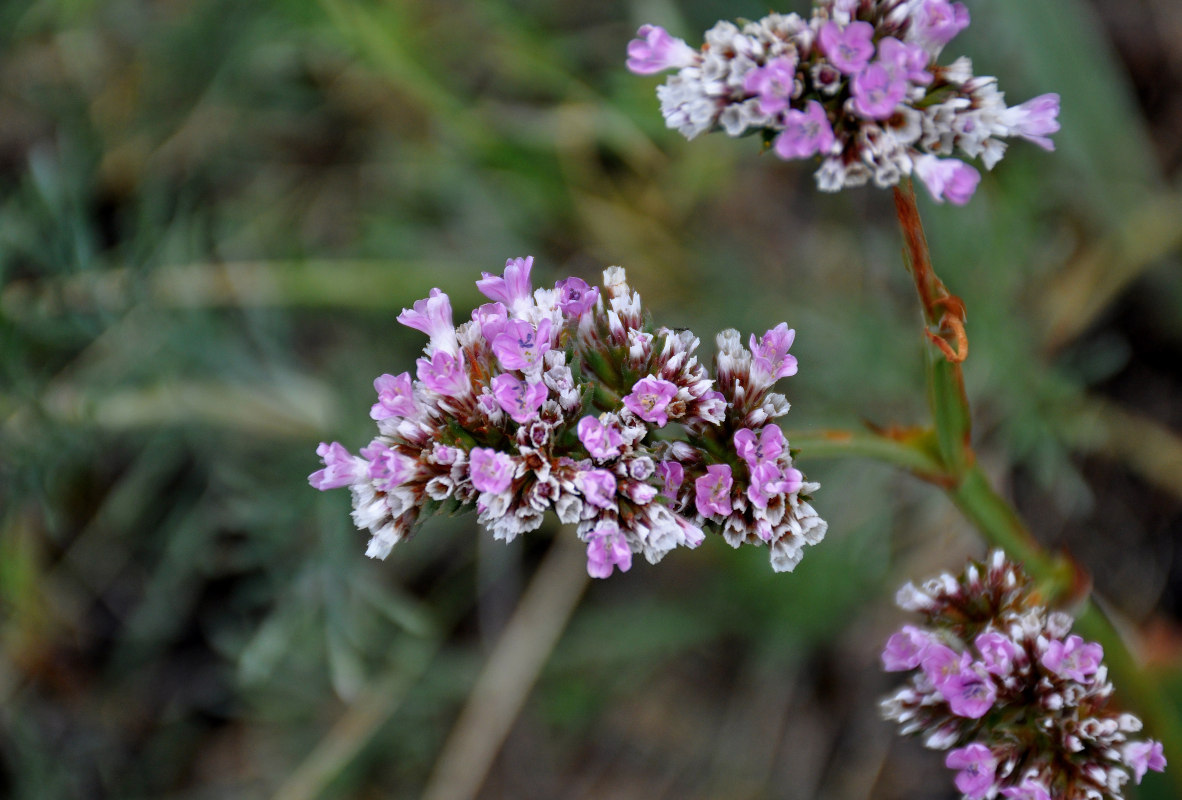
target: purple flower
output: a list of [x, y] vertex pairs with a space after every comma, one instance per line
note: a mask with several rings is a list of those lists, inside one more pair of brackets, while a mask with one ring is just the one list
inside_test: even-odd
[[994, 785], [996, 770], [998, 763], [991, 750], [983, 744], [974, 743], [950, 752], [946, 757], [945, 764], [948, 768], [958, 770], [955, 780], [956, 788], [963, 793], [968, 800], [981, 800], [987, 796]]
[[769, 61], [765, 66], [749, 71], [744, 80], [744, 91], [758, 96], [760, 113], [767, 115], [774, 115], [788, 107], [790, 99], [795, 89], [796, 73], [796, 57], [781, 56]]
[[650, 25], [642, 25], [636, 34], [641, 38], [631, 40], [627, 46], [627, 68], [635, 74], [645, 75], [688, 66], [694, 63], [698, 57], [698, 52], [680, 39], [673, 37], [660, 26]]
[[532, 371], [542, 368], [544, 355], [550, 348], [549, 339], [552, 325], [549, 319], [542, 319], [536, 328], [528, 321], [517, 319], [509, 319], [505, 328], [492, 342], [492, 349], [502, 367], [508, 370]]
[[1040, 658], [1042, 665], [1047, 669], [1063, 678], [1067, 678], [1083, 683], [1089, 682], [1088, 677], [1096, 673], [1103, 657], [1103, 649], [1099, 643], [1086, 643], [1079, 635], [1070, 635], [1065, 642], [1055, 639], [1050, 640]]
[[978, 719], [986, 714], [993, 706], [997, 696], [996, 687], [990, 677], [977, 669], [975, 664], [963, 667], [959, 673], [949, 676], [938, 688], [947, 701], [952, 712], [959, 716], [972, 719]]
[[422, 331], [430, 337], [430, 342], [435, 351], [442, 351], [454, 356], [460, 352], [452, 316], [452, 310], [448, 296], [437, 288], [432, 288], [427, 298], [415, 302], [411, 310], [403, 309], [397, 320], [404, 325]]
[[974, 644], [981, 657], [981, 662], [989, 673], [1003, 677], [1010, 674], [1013, 670], [1014, 661], [1018, 655], [1019, 651], [1016, 645], [1005, 635], [995, 631], [988, 631], [977, 636]]
[[958, 674], [972, 661], [968, 653], [959, 653], [945, 645], [935, 642], [931, 642], [923, 653], [920, 664], [924, 673], [931, 682], [938, 688], [953, 676]]
[[869, 62], [874, 53], [873, 37], [874, 33], [874, 26], [868, 22], [858, 21], [851, 23], [843, 29], [838, 23], [830, 21], [820, 28], [818, 39], [822, 52], [835, 67], [847, 76], [859, 73]]
[[389, 491], [404, 484], [413, 476], [417, 463], [415, 459], [406, 456], [376, 439], [360, 451], [361, 455], [370, 461], [368, 476], [381, 491]]
[[618, 430], [613, 425], [604, 425], [598, 418], [591, 416], [584, 416], [577, 425], [577, 433], [580, 441], [593, 458], [606, 459], [619, 455], [623, 440]]
[[615, 567], [622, 572], [626, 572], [631, 568], [632, 554], [623, 535], [615, 523], [605, 522], [599, 526], [589, 535], [587, 549], [587, 569], [590, 577], [601, 578], [610, 577]]
[[378, 395], [378, 402], [371, 407], [370, 417], [375, 420], [412, 416], [416, 410], [414, 401], [412, 383], [408, 372], [404, 372], [397, 376], [383, 374], [374, 380], [374, 387]]
[[1038, 781], [1033, 778], [1028, 777], [1020, 785], [1001, 790], [1001, 795], [1010, 800], [1053, 800], [1045, 787]]
[[595, 306], [599, 293], [598, 287], [591, 287], [584, 281], [576, 276], [556, 282], [555, 288], [558, 293], [558, 306], [567, 315], [578, 317]]
[[908, 83], [905, 77], [891, 65], [876, 61], [854, 76], [852, 83], [853, 109], [860, 115], [869, 119], [886, 119], [892, 115], [897, 105], [905, 98], [908, 87]]
[[707, 467], [707, 474], [695, 479], [695, 503], [698, 513], [704, 517], [714, 514], [726, 516], [732, 512], [732, 507], [730, 493], [733, 483], [731, 467], [725, 464], [712, 464]]
[[678, 490], [684, 481], [684, 468], [679, 462], [672, 460], [659, 462], [656, 467], [656, 474], [663, 481], [662, 495], [673, 502], [677, 499]]
[[945, 0], [925, 0], [913, 15], [910, 35], [926, 47], [937, 50], [946, 44], [970, 24], [968, 9], [961, 3], [952, 4]]
[[636, 382], [628, 395], [623, 398], [624, 405], [643, 420], [655, 423], [658, 427], [662, 427], [669, 421], [665, 412], [670, 402], [676, 397], [678, 391], [676, 385], [666, 380], [648, 376]]
[[1060, 110], [1060, 99], [1058, 94], [1051, 93], [1036, 97], [1018, 106], [1007, 108], [1000, 116], [1001, 123], [1010, 129], [1010, 134], [1020, 136], [1038, 145], [1048, 151], [1054, 151], [1054, 143], [1046, 135], [1060, 131], [1060, 125], [1057, 118]]
[[763, 427], [757, 437], [754, 431], [745, 428], [735, 432], [734, 439], [737, 454], [752, 468], [764, 461], [774, 461], [783, 453], [786, 443], [783, 433], [778, 425], [772, 424]]
[[472, 485], [479, 491], [497, 494], [504, 492], [510, 487], [515, 473], [515, 463], [509, 455], [490, 448], [473, 448], [470, 453], [469, 466]]
[[901, 671], [914, 669], [920, 665], [928, 648], [933, 642], [932, 637], [927, 632], [908, 624], [892, 635], [887, 641], [881, 656], [885, 671]]
[[909, 81], [918, 84], [925, 85], [931, 82], [933, 77], [926, 69], [931, 57], [929, 53], [922, 47], [905, 43], [892, 37], [886, 37], [878, 43], [878, 54], [880, 62], [894, 68]]
[[330, 444], [321, 442], [316, 451], [325, 467], [309, 475], [309, 483], [315, 488], [322, 491], [335, 488], [341, 488], [362, 481], [368, 476], [369, 464], [365, 459], [351, 455], [341, 443], [334, 442]]
[[805, 111], [790, 108], [783, 116], [785, 128], [777, 137], [774, 144], [777, 155], [783, 159], [807, 158], [819, 153], [824, 154], [829, 152], [835, 141], [832, 127], [822, 105], [814, 100], [809, 100]]
[[539, 410], [547, 397], [547, 387], [540, 381], [530, 384], [511, 374], [506, 373], [497, 376], [491, 380], [492, 393], [500, 407], [518, 423], [525, 423], [537, 418]]
[[785, 494], [790, 494], [800, 489], [803, 477], [799, 471], [793, 468], [784, 471], [774, 462], [766, 461], [759, 464], [750, 470], [750, 482], [748, 488], [748, 496], [754, 506], [766, 509], [769, 499]]
[[593, 469], [578, 473], [577, 481], [578, 487], [589, 504], [606, 509], [614, 507], [617, 486], [615, 478], [610, 471], [602, 469]]
[[795, 329], [788, 329], [786, 323], [781, 323], [774, 328], [768, 331], [757, 342], [753, 334], [748, 341], [753, 355], [751, 371], [751, 379], [754, 386], [761, 388], [781, 378], [795, 375], [798, 369], [797, 359], [787, 352], [794, 341]]
[[479, 325], [482, 337], [491, 345], [497, 336], [505, 330], [508, 320], [508, 313], [506, 307], [499, 301], [482, 305], [472, 311], [472, 319]]
[[437, 350], [430, 360], [421, 358], [416, 361], [418, 378], [428, 389], [443, 396], [460, 397], [468, 395], [471, 391], [471, 385], [461, 360], [441, 350]]
[[532, 255], [524, 258], [507, 259], [503, 278], [482, 271], [482, 279], [475, 282], [478, 289], [492, 300], [501, 302], [515, 315], [519, 316], [533, 304], [530, 276], [533, 260]]
[[1166, 760], [1163, 754], [1162, 744], [1157, 741], [1150, 740], [1146, 741], [1136, 741], [1125, 744], [1122, 749], [1122, 758], [1124, 762], [1133, 772], [1134, 782], [1140, 784], [1147, 770], [1151, 769], [1159, 772], [1163, 771], [1167, 764]]
[[956, 159], [940, 159], [930, 155], [920, 155], [914, 159], [914, 171], [924, 183], [934, 200], [941, 203], [945, 198], [955, 205], [964, 205], [971, 197], [980, 179], [980, 175], [976, 169]]

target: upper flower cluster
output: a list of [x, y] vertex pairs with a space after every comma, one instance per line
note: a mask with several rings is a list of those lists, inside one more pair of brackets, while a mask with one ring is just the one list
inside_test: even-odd
[[1003, 157], [1007, 138], [1020, 136], [1050, 151], [1054, 146], [1048, 135], [1058, 130], [1059, 95], [1047, 94], [1008, 108], [994, 78], [973, 76], [970, 59], [962, 57], [943, 67], [933, 62], [944, 46], [970, 23], [966, 6], [946, 0], [818, 0], [808, 21], [795, 14], [773, 14], [741, 26], [722, 20], [705, 33], [705, 44], [698, 51], [657, 26], [643, 25], [628, 47], [628, 69], [639, 74], [678, 70], [657, 91], [665, 121], [688, 138], [719, 128], [732, 136], [761, 132], [782, 159], [821, 157], [815, 177], [821, 191], [834, 191], [872, 181], [880, 187], [892, 186], [914, 172], [936, 199], [964, 205], [974, 192], [981, 175], [969, 163], [949, 157], [956, 151], [991, 168]]
[[1107, 708], [1112, 689], [1100, 645], [1069, 634], [1072, 618], [1034, 603], [1031, 581], [998, 550], [986, 563], [971, 563], [960, 576], [944, 574], [918, 587], [909, 583], [898, 592], [897, 604], [925, 616], [924, 626], [905, 626], [889, 638], [881, 658], [887, 671], [916, 671], [908, 684], [882, 703], [884, 716], [899, 723], [903, 734], [923, 734], [926, 746], [947, 751], [946, 766], [957, 771], [954, 783], [968, 800], [1001, 797], [1017, 800], [1118, 800], [1130, 776], [1139, 784], [1147, 769], [1161, 771], [1166, 766], [1160, 742], [1129, 738], [1143, 727], [1135, 716]]
[[719, 529], [730, 544], [767, 543], [775, 570], [792, 570], [806, 546], [821, 541], [827, 528], [807, 500], [819, 485], [805, 482], [774, 419], [789, 410], [785, 397], [771, 388], [798, 368], [789, 350], [795, 333], [783, 323], [743, 346], [737, 330], [719, 334], [715, 380], [693, 355], [699, 341], [691, 332], [652, 326], [619, 266], [605, 270], [602, 290], [574, 277], [534, 291], [531, 281], [532, 258], [509, 259], [502, 276], [486, 274], [476, 285], [489, 300], [457, 328], [448, 296], [437, 289], [398, 316], [400, 322], [430, 337], [415, 374], [383, 375], [374, 381], [379, 400], [370, 410], [379, 434], [355, 456], [336, 442], [318, 447], [325, 467], [308, 477], [316, 489], [351, 488], [356, 526], [372, 533], [367, 555], [383, 558], [426, 516], [439, 509], [475, 508], [479, 522], [501, 540], [538, 528], [549, 508], [587, 543], [588, 571], [598, 578], [629, 569], [634, 552], [655, 563], [676, 546], [697, 547], [709, 526]]

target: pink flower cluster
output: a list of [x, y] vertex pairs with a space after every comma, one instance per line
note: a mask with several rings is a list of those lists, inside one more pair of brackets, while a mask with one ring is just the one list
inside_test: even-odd
[[929, 748], [949, 750], [945, 764], [956, 772], [954, 783], [967, 800], [1001, 797], [1028, 800], [1081, 800], [1099, 798], [1119, 799], [1130, 777], [1138, 784], [1147, 770], [1163, 771], [1165, 763], [1160, 742], [1128, 738], [1142, 728], [1135, 716], [1107, 709], [1111, 692], [1101, 646], [1069, 633], [1072, 618], [1036, 605], [1030, 580], [998, 550], [986, 563], [971, 563], [960, 576], [942, 575], [919, 587], [907, 583], [897, 596], [899, 606], [925, 616], [924, 626], [906, 625], [889, 638], [881, 656], [886, 671], [914, 672], [910, 682], [882, 703], [883, 716], [900, 724], [902, 733], [922, 735]]
[[1005, 139], [1018, 136], [1052, 151], [1050, 135], [1058, 130], [1059, 95], [1046, 94], [1015, 107], [1007, 107], [993, 77], [975, 77], [967, 57], [945, 66], [934, 63], [942, 48], [970, 23], [966, 6], [946, 0], [817, 0], [809, 21], [795, 14], [773, 14], [742, 26], [722, 20], [708, 31], [700, 51], [656, 26], [644, 25], [628, 47], [627, 67], [638, 75], [676, 70], [657, 91], [666, 124], [690, 138], [718, 128], [735, 137], [758, 131], [782, 159], [821, 158], [815, 177], [821, 191], [835, 191], [869, 182], [885, 188], [914, 173], [937, 201], [966, 204], [980, 180], [979, 172], [963, 160], [948, 157], [958, 151], [992, 169], [1006, 149]]
[[573, 276], [536, 291], [531, 282], [532, 258], [509, 259], [502, 275], [485, 274], [476, 286], [489, 300], [456, 327], [449, 297], [437, 289], [398, 316], [401, 323], [428, 335], [414, 374], [380, 375], [374, 383], [378, 401], [370, 409], [379, 434], [355, 456], [338, 443], [322, 443], [317, 451], [325, 466], [308, 477], [315, 489], [349, 488], [355, 525], [371, 533], [367, 555], [383, 558], [425, 518], [438, 510], [475, 509], [480, 524], [504, 541], [539, 527], [550, 509], [587, 544], [588, 572], [597, 578], [630, 569], [634, 553], [654, 563], [677, 546], [697, 547], [712, 527], [734, 546], [748, 542], [768, 545], [774, 570], [792, 570], [807, 546], [822, 540], [827, 526], [807, 500], [819, 485], [805, 482], [774, 419], [787, 412], [789, 403], [772, 386], [798, 369], [789, 351], [795, 333], [782, 323], [744, 347], [736, 330], [720, 333], [714, 378], [694, 354], [699, 342], [690, 332], [652, 326], [620, 267], [607, 269], [602, 289]]

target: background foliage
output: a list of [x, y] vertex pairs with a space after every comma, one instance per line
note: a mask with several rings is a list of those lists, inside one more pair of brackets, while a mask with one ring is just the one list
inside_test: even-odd
[[[717, 17], [761, 16], [768, 8], [745, 0], [619, 0], [575, 5], [544, 0], [277, 0], [273, 3], [10, 0], [0, 6], [0, 795], [16, 798], [419, 797], [448, 733], [558, 526], [506, 547], [477, 535], [471, 517], [435, 520], [384, 563], [367, 562], [343, 493], [318, 494], [306, 485], [317, 441], [367, 442], [373, 376], [408, 369], [423, 339], [393, 318], [434, 285], [450, 293], [460, 316], [479, 301], [472, 280], [514, 256], [534, 254], [537, 283], [622, 263], [661, 323], [693, 327], [709, 352], [715, 330], [762, 331], [785, 319], [798, 330], [789, 430], [918, 423], [925, 419], [917, 320], [887, 194], [870, 190], [819, 196], [807, 169], [758, 154], [755, 141], [708, 137], [688, 144], [661, 126], [650, 80], [623, 71], [623, 47], [640, 22], [655, 21], [694, 42]], [[938, 270], [968, 305], [972, 350], [966, 369], [980, 455], [1046, 543], [1071, 550], [1112, 607], [1142, 639], [1145, 659], [1180, 686], [1182, 478], [1182, 278], [1178, 269], [1182, 108], [1182, 11], [1168, 0], [998, 0], [971, 5], [975, 24], [949, 48], [999, 78], [1013, 101], [1059, 90], [1064, 114], [1056, 155], [1018, 144], [966, 209], [924, 207]], [[901, 616], [889, 604], [898, 582], [959, 564], [982, 548], [944, 498], [916, 480], [875, 464], [809, 459], [800, 463], [823, 487], [816, 500], [831, 532], [791, 576], [772, 576], [762, 551], [732, 552], [719, 541], [593, 585], [581, 600], [483, 784], [482, 798], [946, 798], [955, 794], [941, 760], [876, 720], [875, 699], [892, 681], [877, 672], [877, 648]], [[1142, 796], [1168, 796], [1167, 783], [1152, 775]]]

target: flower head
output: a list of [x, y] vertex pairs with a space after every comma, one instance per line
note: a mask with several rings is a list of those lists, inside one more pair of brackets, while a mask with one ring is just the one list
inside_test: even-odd
[[971, 22], [965, 5], [947, 0], [815, 0], [811, 19], [775, 13], [741, 26], [722, 20], [705, 33], [703, 49], [697, 50], [651, 26], [642, 29], [643, 38], [629, 44], [629, 68], [640, 73], [676, 70], [656, 91], [665, 123], [689, 139], [717, 129], [735, 137], [757, 132], [784, 159], [821, 159], [814, 176], [822, 192], [873, 183], [887, 188], [917, 172], [937, 199], [963, 205], [971, 196], [980, 174], [965, 162], [978, 158], [989, 170], [1004, 156], [1007, 138], [1022, 137], [1046, 149], [1054, 149], [1049, 135], [1058, 130], [1058, 95], [1044, 95], [1008, 108], [994, 78], [974, 76], [971, 63], [962, 57], [945, 66], [934, 62], [941, 49]]
[[1055, 786], [1055, 800], [1118, 800], [1130, 774], [1137, 782], [1147, 769], [1165, 769], [1159, 743], [1129, 738], [1142, 727], [1139, 719], [1107, 708], [1112, 689], [1101, 663], [1100, 647], [1068, 633], [1071, 618], [1038, 605], [1034, 584], [998, 550], [984, 563], [972, 562], [958, 577], [946, 573], [917, 586], [909, 583], [898, 595], [899, 604], [924, 616], [923, 626], [906, 626], [889, 638], [883, 653], [883, 666], [890, 671], [917, 671], [906, 685], [881, 703], [884, 716], [899, 723], [903, 733], [923, 735], [926, 746], [945, 750], [962, 743], [948, 754], [945, 764], [958, 772], [953, 781], [968, 800], [1000, 797], [1021, 800], [1050, 800], [1049, 787]]
[[[599, 288], [573, 277], [558, 281], [553, 289], [531, 290], [532, 258], [508, 259], [503, 276], [485, 274], [476, 284], [489, 299], [456, 329], [448, 296], [437, 289], [400, 315], [400, 321], [429, 335], [415, 373], [381, 374], [374, 382], [379, 401], [370, 409], [379, 433], [355, 456], [337, 442], [319, 445], [322, 467], [308, 477], [316, 489], [349, 488], [355, 525], [371, 534], [366, 555], [383, 559], [435, 511], [474, 510], [478, 524], [504, 542], [539, 527], [550, 510], [588, 545], [588, 572], [601, 577], [629, 569], [635, 552], [654, 564], [675, 547], [697, 547], [711, 529], [733, 544], [765, 544], [774, 570], [792, 570], [806, 547], [821, 542], [827, 527], [809, 501], [819, 485], [805, 481], [775, 420], [789, 410], [787, 400], [773, 389], [776, 379], [796, 371], [796, 360], [787, 354], [792, 332], [782, 323], [745, 349], [737, 332], [725, 333], [726, 347], [714, 373], [695, 356], [700, 339], [688, 331], [654, 327], [621, 268], [609, 267]], [[746, 431], [733, 439], [722, 431]]]

